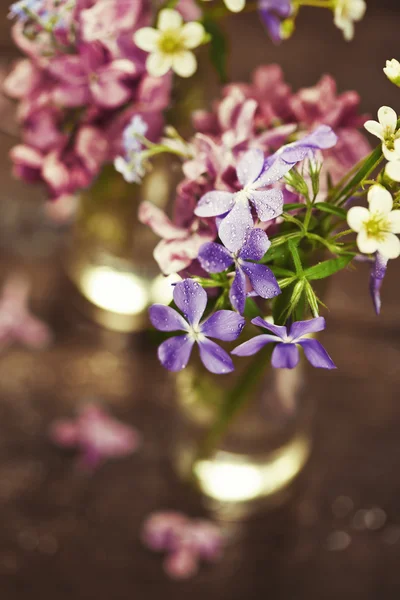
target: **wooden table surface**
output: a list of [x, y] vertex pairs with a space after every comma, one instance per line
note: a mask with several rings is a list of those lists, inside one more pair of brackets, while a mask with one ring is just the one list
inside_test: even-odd
[[[171, 405], [173, 391], [145, 335], [127, 336], [102, 331], [79, 315], [69, 300], [60, 263], [67, 234], [42, 226], [37, 211], [40, 193], [10, 179], [8, 161], [1, 161], [0, 279], [17, 267], [28, 271], [34, 286], [33, 303], [37, 311], [52, 324], [57, 338], [50, 350], [34, 353], [16, 346], [0, 356], [0, 600], [25, 600], [30, 597], [48, 600], [124, 600], [182, 599], [237, 600], [265, 598], [284, 600], [397, 600], [400, 596], [400, 362], [399, 263], [392, 263], [384, 285], [382, 317], [374, 317], [368, 293], [368, 267], [361, 264], [356, 273], [340, 273], [330, 291], [329, 327], [323, 341], [340, 368], [335, 372], [314, 372], [308, 390], [318, 403], [314, 451], [297, 493], [283, 507], [247, 522], [226, 525], [230, 540], [223, 559], [217, 566], [203, 568], [195, 579], [181, 583], [170, 582], [162, 572], [160, 557], [143, 549], [137, 533], [148, 512], [165, 508], [178, 509], [196, 516], [204, 514], [200, 497], [177, 480], [169, 465], [168, 450], [172, 442], [174, 415]], [[397, 57], [399, 17], [397, 5], [389, 2], [368, 2], [370, 12], [358, 28], [354, 45], [345, 45], [324, 14], [309, 12], [310, 21], [302, 18], [296, 38], [277, 50], [267, 43], [251, 18], [243, 18], [241, 36], [248, 41], [247, 54], [251, 64], [279, 59], [295, 87], [315, 81], [320, 72], [333, 71], [342, 89], [353, 87], [363, 93], [363, 109], [373, 112], [384, 102], [398, 107], [400, 93], [380, 75], [385, 58]], [[138, 427], [144, 436], [143, 449], [132, 457], [108, 463], [91, 476], [78, 471], [72, 457], [56, 449], [47, 441], [46, 430], [53, 419], [70, 415], [86, 398], [100, 398], [117, 417]], [[239, 43], [234, 45], [232, 62], [237, 76], [246, 77], [249, 63], [240, 57]], [[359, 511], [376, 507], [371, 524], [379, 529], [361, 528]], [[0, 146], [5, 154], [13, 139], [3, 135]], [[348, 514], [340, 516], [348, 504], [354, 506]]]

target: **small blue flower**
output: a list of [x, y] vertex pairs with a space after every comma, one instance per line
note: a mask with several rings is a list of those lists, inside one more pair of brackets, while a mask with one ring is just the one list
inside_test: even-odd
[[124, 129], [123, 136], [123, 144], [125, 152], [129, 156], [133, 152], [139, 152], [142, 148], [142, 144], [138, 138], [138, 136], [145, 136], [148, 129], [148, 125], [140, 115], [135, 115], [132, 119], [128, 126]]
[[254, 293], [262, 298], [269, 299], [279, 295], [281, 291], [274, 275], [269, 267], [251, 261], [258, 261], [262, 259], [270, 246], [270, 242], [266, 233], [258, 228], [254, 228], [250, 233], [243, 247], [237, 252], [232, 252], [229, 246], [225, 247], [220, 244], [213, 242], [206, 243], [201, 247], [198, 258], [200, 263], [204, 270], [210, 273], [219, 273], [224, 271], [234, 264], [236, 272], [234, 280], [230, 290], [230, 299], [232, 306], [242, 315], [244, 311], [247, 292], [246, 276], [251, 284]]
[[153, 305], [149, 312], [151, 322], [156, 329], [166, 332], [182, 331], [183, 335], [172, 337], [168, 339], [159, 346], [158, 355], [161, 364], [170, 371], [180, 371], [186, 367], [194, 345], [198, 344], [201, 360], [206, 368], [210, 371], [217, 374], [225, 374], [234, 370], [233, 364], [229, 354], [209, 338], [210, 337], [225, 341], [234, 341], [241, 334], [246, 320], [235, 312], [227, 310], [221, 310], [214, 313], [205, 320], [200, 322], [207, 306], [207, 295], [204, 289], [197, 283], [189, 279], [180, 282], [175, 286], [173, 295], [175, 304], [182, 311], [183, 316], [171, 307], [158, 304]]
[[265, 25], [271, 38], [276, 44], [283, 40], [281, 20], [289, 17], [292, 12], [291, 0], [258, 0], [258, 8], [261, 18]]
[[8, 18], [16, 18], [22, 22], [27, 22], [30, 18], [29, 13], [37, 13], [42, 9], [43, 0], [20, 0], [10, 5], [9, 11]]
[[298, 345], [302, 347], [306, 357], [311, 364], [317, 368], [333, 369], [337, 368], [324, 348], [317, 340], [305, 336], [321, 331], [325, 328], [325, 320], [322, 316], [305, 321], [300, 321], [292, 323], [289, 332], [285, 326], [274, 325], [267, 322], [259, 316], [251, 321], [255, 325], [263, 328], [273, 334], [267, 334], [259, 335], [240, 345], [232, 351], [232, 354], [240, 356], [250, 356], [258, 352], [267, 344], [277, 342], [272, 354], [271, 362], [273, 367], [278, 368], [285, 368], [292, 369], [299, 363], [299, 354]]

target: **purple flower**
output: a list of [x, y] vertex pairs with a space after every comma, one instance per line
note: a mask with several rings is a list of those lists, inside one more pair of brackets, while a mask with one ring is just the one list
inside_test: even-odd
[[[195, 210], [195, 214], [200, 217], [212, 217], [224, 215], [219, 227], [219, 236], [225, 246], [236, 253], [244, 244], [247, 236], [254, 225], [251, 207], [253, 205], [258, 216], [261, 221], [269, 221], [280, 215], [283, 209], [283, 195], [281, 191], [276, 189], [265, 190], [261, 189], [278, 181], [292, 168], [297, 161], [289, 162], [282, 158], [275, 155], [269, 159], [265, 169], [264, 153], [260, 150], [253, 149], [246, 152], [240, 160], [237, 167], [237, 176], [244, 189], [236, 193], [215, 190], [207, 193], [201, 198]], [[295, 152], [291, 151], [291, 159], [295, 157]]]
[[380, 315], [381, 305], [381, 300], [380, 291], [382, 286], [383, 280], [386, 274], [388, 260], [383, 257], [379, 252], [377, 252], [370, 276], [370, 291], [372, 298], [376, 314]]
[[261, 17], [273, 41], [277, 43], [283, 40], [281, 25], [281, 19], [286, 19], [291, 15], [292, 11], [291, 0], [258, 0], [258, 9]]
[[336, 145], [338, 138], [332, 129], [332, 128], [326, 125], [320, 125], [311, 133], [293, 143], [288, 144], [278, 151], [277, 155], [282, 157], [287, 162], [298, 162], [308, 156], [312, 157], [317, 150], [324, 150], [332, 148]]
[[250, 233], [244, 245], [237, 253], [217, 243], [212, 242], [204, 244], [200, 250], [198, 258], [203, 269], [210, 273], [219, 273], [224, 271], [234, 264], [236, 272], [234, 280], [230, 290], [230, 298], [232, 305], [241, 315], [244, 311], [246, 296], [246, 276], [247, 276], [255, 293], [262, 298], [269, 299], [274, 297], [280, 293], [280, 288], [273, 273], [269, 267], [251, 262], [261, 260], [270, 246], [270, 242], [266, 233], [259, 228], [255, 228]]
[[114, 419], [104, 410], [100, 407], [95, 405], [86, 405], [75, 419], [66, 419], [55, 421], [50, 427], [50, 436], [54, 443], [62, 447], [71, 448], [78, 448], [80, 452], [80, 464], [87, 468], [94, 468], [107, 458], [126, 456], [136, 451], [140, 443], [140, 435], [134, 428], [126, 425]]
[[321, 331], [325, 328], [325, 320], [322, 316], [310, 320], [294, 322], [291, 326], [289, 332], [285, 326], [279, 326], [268, 323], [260, 317], [251, 320], [253, 324], [261, 327], [269, 331], [274, 335], [266, 334], [257, 336], [235, 348], [231, 353], [240, 356], [249, 356], [258, 352], [268, 343], [278, 342], [273, 351], [271, 362], [273, 367], [278, 368], [295, 368], [299, 361], [299, 353], [297, 345], [300, 345], [303, 349], [306, 357], [313, 366], [319, 368], [332, 369], [336, 368], [333, 362], [321, 344], [316, 340], [311, 338], [305, 337], [309, 334]]
[[219, 528], [210, 521], [197, 519], [190, 519], [180, 512], [166, 511], [154, 513], [145, 521], [142, 531], [142, 541], [150, 550], [167, 552], [167, 556], [164, 562], [164, 568], [168, 576], [174, 579], [186, 579], [194, 575], [197, 571], [200, 558], [212, 563], [220, 558], [223, 547], [223, 537]]
[[222, 374], [228, 373], [234, 370], [232, 360], [225, 350], [209, 339], [211, 337], [225, 341], [233, 341], [239, 336], [245, 324], [245, 320], [233, 311], [223, 310], [217, 311], [204, 321], [200, 323], [207, 304], [207, 294], [201, 286], [192, 280], [186, 279], [175, 286], [173, 295], [175, 304], [182, 311], [184, 318], [175, 310], [168, 306], [156, 304], [151, 307], [149, 312], [151, 321], [154, 327], [160, 331], [169, 332], [180, 330], [185, 332], [185, 335], [169, 338], [159, 346], [158, 355], [161, 364], [170, 371], [180, 371], [186, 367], [194, 344], [197, 343], [199, 347], [200, 357], [205, 367], [213, 373]]

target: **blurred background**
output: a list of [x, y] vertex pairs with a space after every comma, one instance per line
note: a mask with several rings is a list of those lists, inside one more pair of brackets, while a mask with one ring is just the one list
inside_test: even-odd
[[[400, 593], [400, 409], [399, 397], [400, 365], [399, 261], [391, 263], [384, 284], [382, 316], [375, 317], [368, 292], [368, 265], [360, 265], [355, 272], [341, 272], [329, 290], [330, 324], [323, 341], [339, 367], [335, 373], [314, 372], [308, 388], [317, 403], [316, 436], [313, 453], [297, 493], [283, 507], [243, 523], [229, 524], [229, 543], [222, 561], [216, 566], [204, 568], [194, 580], [173, 584], [162, 573], [160, 557], [145, 550], [139, 540], [140, 525], [151, 510], [178, 509], [196, 516], [205, 515], [199, 496], [175, 478], [167, 458], [173, 427], [170, 380], [157, 363], [153, 347], [146, 335], [113, 333], [96, 326], [76, 309], [61, 263], [69, 228], [56, 226], [43, 219], [41, 190], [12, 179], [8, 152], [19, 136], [13, 121], [13, 105], [3, 100], [0, 106], [1, 151], [0, 176], [0, 281], [16, 270], [27, 273], [32, 283], [32, 307], [54, 330], [55, 342], [49, 349], [36, 353], [15, 345], [0, 355], [0, 599], [23, 600], [29, 595], [47, 600], [112, 600], [176, 598], [243, 600], [266, 596], [283, 600], [398, 600]], [[367, 0], [367, 13], [351, 43], [344, 42], [327, 10], [302, 9], [294, 37], [277, 48], [272, 45], [255, 15], [235, 16], [225, 22], [231, 38], [231, 78], [247, 81], [254, 66], [278, 61], [293, 89], [314, 85], [325, 72], [335, 77], [339, 91], [353, 89], [360, 93], [362, 110], [374, 116], [381, 104], [399, 108], [400, 91], [387, 80], [382, 71], [386, 59], [399, 58], [400, 0]], [[90, 475], [79, 470], [72, 458], [50, 444], [47, 433], [53, 419], [72, 415], [79, 405], [92, 398], [102, 401], [116, 417], [134, 426], [144, 435], [141, 453], [106, 464]], [[18, 54], [11, 41], [7, 2], [1, 0], [0, 22], [1, 72], [6, 73]], [[210, 99], [217, 94], [217, 82], [210, 76], [206, 89]], [[367, 528], [359, 512], [372, 509], [375, 516]]]

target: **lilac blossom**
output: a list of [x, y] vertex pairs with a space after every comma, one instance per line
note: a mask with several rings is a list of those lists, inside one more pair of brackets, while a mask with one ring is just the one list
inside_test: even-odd
[[135, 452], [140, 444], [140, 435], [135, 428], [124, 424], [111, 417], [104, 409], [94, 404], [89, 404], [84, 407], [75, 419], [64, 419], [55, 421], [50, 428], [50, 437], [55, 444], [67, 448], [77, 448], [80, 453], [79, 463], [86, 468], [95, 468], [106, 459], [125, 456]]
[[114, 159], [114, 166], [116, 170], [120, 173], [127, 182], [140, 184], [146, 172], [146, 168], [143, 160], [143, 156], [139, 153], [138, 153], [128, 157], [119, 156]]
[[284, 39], [281, 24], [281, 20], [289, 17], [292, 12], [291, 0], [258, 0], [258, 7], [259, 13], [269, 33], [272, 40], [276, 43], [278, 43]]
[[272, 298], [279, 294], [281, 290], [271, 269], [265, 265], [255, 263], [263, 258], [270, 246], [270, 242], [266, 233], [259, 228], [255, 228], [250, 233], [243, 246], [238, 252], [234, 252], [218, 243], [211, 242], [203, 245], [199, 253], [199, 261], [204, 270], [209, 273], [220, 273], [235, 265], [235, 277], [230, 290], [230, 299], [232, 306], [242, 315], [244, 311], [247, 292], [247, 277], [256, 295], [266, 299]]
[[235, 312], [227, 310], [221, 310], [214, 313], [204, 321], [200, 322], [207, 305], [207, 295], [203, 288], [195, 281], [187, 279], [178, 283], [174, 288], [173, 298], [176, 305], [183, 313], [184, 317], [171, 307], [158, 304], [153, 305], [149, 311], [152, 324], [157, 329], [164, 332], [183, 331], [184, 335], [169, 338], [159, 346], [158, 355], [161, 364], [170, 371], [180, 371], [187, 366], [194, 344], [198, 343], [201, 360], [206, 368], [213, 373], [225, 374], [234, 370], [232, 360], [225, 350], [209, 339], [211, 337], [224, 341], [235, 341], [240, 334], [245, 324], [245, 320]]
[[13, 275], [5, 282], [0, 300], [0, 348], [4, 348], [14, 342], [19, 342], [31, 348], [38, 349], [42, 349], [48, 346], [52, 340], [52, 333], [48, 325], [31, 314], [28, 305], [28, 300], [30, 288], [29, 282], [23, 277], [19, 275]]
[[273, 351], [271, 361], [273, 367], [278, 368], [286, 368], [293, 369], [299, 362], [299, 358], [298, 344], [302, 347], [306, 357], [313, 366], [319, 368], [332, 369], [336, 368], [332, 360], [319, 341], [306, 336], [321, 331], [325, 328], [325, 320], [322, 316], [305, 321], [300, 321], [292, 323], [288, 332], [287, 327], [275, 325], [267, 322], [259, 316], [251, 321], [255, 325], [263, 328], [272, 333], [259, 335], [244, 343], [233, 350], [232, 354], [240, 356], [250, 356], [258, 352], [268, 343], [277, 343]]
[[54, 101], [67, 107], [75, 107], [93, 103], [101, 108], [110, 109], [121, 106], [132, 98], [132, 90], [128, 82], [139, 75], [136, 65], [128, 59], [111, 59], [108, 53], [102, 45], [96, 42], [89, 44], [81, 44], [78, 55], [64, 55], [53, 59], [49, 65], [49, 72], [60, 82], [54, 91]]
[[237, 168], [237, 177], [243, 188], [235, 193], [217, 190], [206, 193], [200, 200], [195, 210], [195, 214], [200, 217], [208, 217], [223, 216], [219, 226], [219, 236], [223, 243], [232, 251], [237, 252], [243, 245], [254, 224], [251, 208], [252, 204], [261, 222], [274, 219], [283, 212], [283, 194], [279, 189], [262, 190], [267, 186], [279, 181], [296, 164], [295, 151], [291, 152], [291, 162], [287, 162], [284, 158], [272, 156], [265, 168], [264, 152], [255, 148], [246, 152], [239, 161]]
[[200, 559], [210, 562], [215, 562], [221, 557], [223, 546], [223, 537], [219, 528], [210, 521], [201, 519], [190, 519], [180, 512], [171, 511], [155, 512], [145, 521], [142, 531], [142, 540], [146, 547], [154, 551], [162, 551], [168, 553], [164, 562], [164, 569], [168, 576], [174, 579], [186, 579], [197, 573]]
[[139, 137], [145, 135], [148, 129], [148, 125], [140, 115], [134, 115], [128, 126], [124, 130], [122, 136], [122, 141], [125, 153], [125, 156], [119, 156], [114, 159], [114, 166], [117, 171], [122, 174], [123, 178], [130, 183], [140, 183], [146, 172], [145, 158], [141, 152], [143, 147]]
[[381, 299], [380, 292], [387, 269], [388, 259], [384, 258], [378, 251], [375, 256], [375, 257], [370, 276], [370, 291], [372, 299], [376, 314], [380, 315], [381, 305]]

